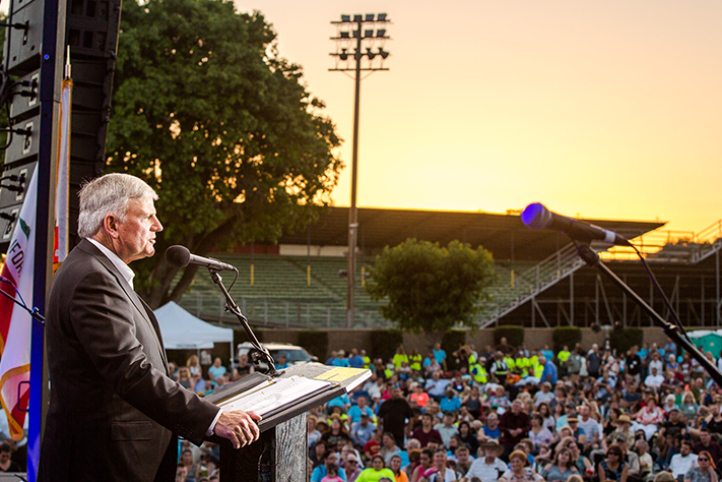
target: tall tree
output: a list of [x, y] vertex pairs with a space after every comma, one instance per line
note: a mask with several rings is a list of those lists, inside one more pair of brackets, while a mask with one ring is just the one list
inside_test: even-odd
[[157, 244], [159, 254], [134, 266], [142, 295], [155, 307], [170, 299], [178, 300], [191, 283], [196, 269], [188, 267], [178, 283], [172, 285], [178, 269], [167, 265], [161, 254], [168, 245], [181, 243], [200, 255], [238, 242], [275, 241], [284, 230], [298, 229], [313, 219], [318, 210], [329, 204], [329, 195], [343, 166], [332, 150], [340, 144], [333, 122], [322, 113], [325, 106], [302, 86], [302, 69], [279, 56], [275, 46], [276, 34], [260, 13], [237, 13], [231, 1], [217, 0], [132, 0], [124, 2], [108, 144], [108, 170], [126, 172], [142, 177], [159, 192], [158, 215], [165, 226]]
[[377, 259], [370, 273], [371, 282], [367, 284], [367, 291], [376, 301], [387, 300], [388, 304], [381, 307], [381, 312], [385, 318], [397, 323], [402, 330], [426, 334], [429, 344], [439, 341], [444, 333], [458, 323], [470, 327], [475, 327], [475, 316], [483, 302], [489, 299], [488, 287], [497, 279], [491, 253], [481, 247], [475, 250], [459, 241], [453, 241], [445, 248], [436, 243], [409, 239], [394, 248], [386, 247]]

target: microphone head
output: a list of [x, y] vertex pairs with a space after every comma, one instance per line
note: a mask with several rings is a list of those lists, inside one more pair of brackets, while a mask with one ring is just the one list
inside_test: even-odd
[[190, 262], [191, 258], [191, 254], [189, 250], [185, 247], [180, 245], [175, 245], [168, 248], [165, 253], [165, 258], [168, 263], [173, 266], [180, 267], [186, 267]]
[[521, 217], [524, 224], [530, 229], [542, 229], [551, 227], [553, 219], [552, 212], [546, 208], [542, 203], [532, 203], [527, 206], [522, 213]]

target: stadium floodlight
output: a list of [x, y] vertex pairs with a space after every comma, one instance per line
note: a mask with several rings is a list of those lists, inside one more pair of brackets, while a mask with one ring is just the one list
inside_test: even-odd
[[[390, 70], [383, 66], [383, 61], [391, 54], [381, 47], [390, 38], [386, 36], [386, 29], [378, 29], [374, 36], [374, 28], [369, 29], [363, 24], [380, 22], [389, 23], [386, 13], [377, 15], [367, 13], [365, 17], [360, 14], [353, 15], [354, 30], [349, 36], [349, 31], [339, 31], [338, 37], [332, 37], [337, 43], [336, 52], [329, 54], [336, 58], [336, 66], [329, 71], [354, 71], [355, 89], [351, 181], [351, 205], [349, 211], [349, 230], [348, 271], [351, 275], [347, 276], [348, 283], [347, 300], [347, 328], [354, 328], [354, 299], [356, 264], [356, 255], [359, 223], [358, 225], [357, 192], [359, 114], [360, 106], [360, 84], [362, 71], [369, 71]], [[354, 66], [339, 63], [339, 61], [348, 61], [350, 56], [348, 46], [352, 37], [356, 43], [353, 53]], [[345, 28], [338, 24], [351, 23], [351, 17], [347, 15], [341, 15], [341, 22], [334, 21], [330, 22]], [[340, 48], [343, 44], [347, 48]], [[363, 63], [366, 56], [367, 63]]]

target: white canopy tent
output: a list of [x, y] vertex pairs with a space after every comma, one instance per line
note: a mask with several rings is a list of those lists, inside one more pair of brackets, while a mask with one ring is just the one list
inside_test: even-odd
[[232, 328], [223, 328], [209, 324], [191, 314], [174, 302], [171, 301], [154, 311], [159, 324], [164, 343], [166, 349], [208, 349], [213, 348], [215, 342], [230, 342], [231, 359], [234, 360], [233, 332]]

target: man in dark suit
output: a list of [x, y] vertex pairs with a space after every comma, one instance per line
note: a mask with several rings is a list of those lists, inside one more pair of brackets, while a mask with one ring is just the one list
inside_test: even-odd
[[160, 330], [152, 311], [132, 290], [133, 273], [128, 263], [154, 254], [155, 234], [163, 229], [154, 209], [155, 192], [141, 180], [125, 174], [109, 174], [87, 184], [80, 192], [79, 236], [83, 239], [68, 256], [54, 277], [47, 307], [46, 338], [51, 387], [50, 404], [41, 450], [39, 478], [43, 481], [174, 481], [177, 456], [177, 435], [199, 445], [206, 436], [213, 434], [229, 439], [237, 449], [258, 439], [257, 415], [252, 412], [226, 412], [203, 400], [171, 379]]

